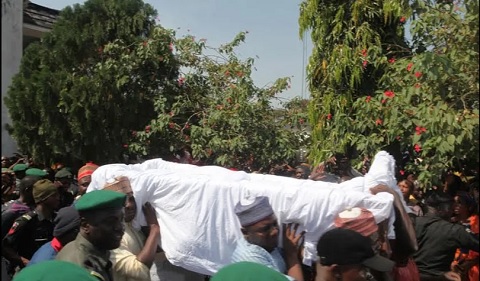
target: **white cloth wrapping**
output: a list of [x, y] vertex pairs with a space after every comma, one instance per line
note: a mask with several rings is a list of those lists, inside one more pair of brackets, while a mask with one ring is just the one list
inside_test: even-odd
[[304, 263], [310, 265], [316, 258], [316, 243], [323, 233], [334, 227], [333, 221], [337, 214], [351, 207], [362, 207], [371, 211], [378, 223], [388, 218], [392, 226], [394, 221], [393, 196], [387, 192], [371, 196], [369, 189], [379, 183], [384, 183], [400, 192], [396, 184], [393, 171], [394, 160], [387, 152], [379, 152], [378, 159], [382, 163], [376, 166], [377, 156], [373, 162], [370, 171], [365, 177], [358, 177], [340, 184], [290, 178], [233, 171], [215, 166], [198, 167], [193, 165], [172, 163], [159, 159], [148, 160], [141, 164], [130, 165], [116, 164], [100, 166], [92, 175], [92, 182], [87, 191], [102, 189], [107, 180], [117, 176], [126, 176], [130, 178], [138, 209], [134, 225], [138, 227], [146, 223], [140, 207], [149, 200], [155, 208], [161, 229], [162, 245], [168, 259], [173, 264], [203, 274], [211, 275], [229, 263], [238, 238], [242, 237], [239, 221], [234, 212], [235, 205], [242, 199], [263, 195], [267, 196], [280, 223], [300, 223], [300, 230], [306, 230], [305, 240]]

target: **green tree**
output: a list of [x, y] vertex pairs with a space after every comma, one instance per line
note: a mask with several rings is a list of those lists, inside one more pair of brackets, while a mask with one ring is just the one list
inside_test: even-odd
[[280, 78], [267, 88], [260, 88], [255, 85], [251, 77], [254, 60], [250, 57], [242, 61], [235, 53], [235, 48], [245, 40], [246, 32], [240, 32], [233, 41], [217, 48], [207, 47], [205, 39], [196, 40], [192, 35], [175, 41], [175, 54], [182, 67], [175, 91], [175, 101], [170, 103], [163, 99], [156, 100], [157, 115], [145, 129], [141, 128], [133, 133], [128, 148], [131, 152], [146, 155], [166, 156], [186, 145], [191, 147], [195, 158], [200, 159], [205, 163], [247, 170], [256, 170], [262, 167], [267, 168], [270, 164], [293, 158], [297, 144], [293, 132], [277, 119], [269, 102], [277, 94], [289, 87], [289, 78]]
[[112, 161], [120, 161], [124, 152], [123, 144], [129, 139], [132, 129], [144, 126], [155, 116], [154, 103], [160, 96], [170, 100], [168, 89], [175, 81], [178, 71], [178, 64], [172, 52], [173, 33], [155, 24], [156, 11], [149, 5], [140, 0], [88, 0], [82, 5], [76, 4], [63, 10], [52, 31], [45, 36], [39, 43], [34, 43], [26, 49], [19, 72], [14, 78], [5, 101], [12, 119], [11, 134], [23, 152], [31, 154], [38, 161], [47, 163], [53, 160], [91, 160], [101, 163]]
[[[352, 146], [361, 153], [372, 155], [381, 148], [399, 153], [408, 152], [411, 157], [404, 163], [398, 161], [399, 167], [418, 172], [421, 180], [425, 182], [436, 178], [445, 168], [453, 166], [478, 166], [478, 1], [441, 2], [417, 0], [410, 3], [398, 0], [341, 2], [338, 10], [333, 10], [334, 1], [304, 1], [301, 10], [300, 22], [303, 29], [312, 29], [312, 38], [315, 46], [308, 69], [313, 99], [310, 109], [310, 120], [313, 125], [313, 158], [317, 161], [323, 160], [332, 151]], [[403, 23], [411, 22], [412, 44], [404, 45]], [[372, 19], [377, 20], [377, 25], [373, 24]], [[367, 82], [368, 88], [362, 87]]]

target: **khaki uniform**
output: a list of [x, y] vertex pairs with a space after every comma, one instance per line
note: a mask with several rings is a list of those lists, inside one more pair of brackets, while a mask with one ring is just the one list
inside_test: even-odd
[[112, 264], [109, 259], [110, 257], [110, 251], [101, 251], [94, 246], [79, 233], [75, 240], [67, 244], [57, 255], [56, 259], [74, 263], [86, 269], [99, 280], [106, 281], [113, 281], [112, 274]]

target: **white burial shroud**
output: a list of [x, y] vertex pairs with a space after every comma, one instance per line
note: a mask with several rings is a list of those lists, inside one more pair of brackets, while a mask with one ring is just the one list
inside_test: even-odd
[[250, 200], [256, 196], [267, 196], [280, 223], [300, 223], [299, 231], [306, 230], [305, 240], [304, 263], [310, 265], [316, 258], [316, 242], [323, 233], [334, 227], [333, 222], [336, 215], [348, 208], [361, 207], [371, 210], [377, 222], [389, 220], [389, 238], [394, 238], [393, 229], [394, 212], [393, 207], [393, 196], [388, 193], [371, 194], [369, 189], [377, 184], [386, 184], [400, 193], [394, 175], [394, 158], [383, 150], [375, 156], [368, 174], [339, 184], [308, 180], [303, 180], [272, 175], [250, 174], [239, 171], [233, 171], [217, 166], [206, 166], [202, 167], [186, 164], [179, 164], [158, 159], [149, 160], [136, 165], [113, 164], [101, 166], [92, 174], [92, 181], [87, 191], [102, 189], [106, 182], [118, 176], [126, 176], [130, 178], [137, 205], [137, 215], [133, 223], [136, 228], [146, 224], [141, 206], [148, 201], [152, 203], [156, 211], [161, 230], [161, 246], [164, 250], [169, 261], [173, 264], [198, 273], [210, 275], [229, 263], [236, 244], [236, 240], [242, 237], [239, 221], [234, 212], [235, 205], [241, 201]]

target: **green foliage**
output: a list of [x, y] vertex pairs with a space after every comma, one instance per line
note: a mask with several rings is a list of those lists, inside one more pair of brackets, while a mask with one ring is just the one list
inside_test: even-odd
[[40, 43], [33, 44], [26, 49], [19, 72], [14, 78], [5, 100], [12, 119], [11, 133], [22, 151], [29, 153], [38, 161], [47, 163], [54, 160], [91, 160], [101, 163], [121, 160], [124, 149], [122, 145], [129, 139], [131, 130], [145, 124], [155, 116], [154, 103], [160, 96], [168, 100], [173, 99], [166, 90], [173, 82], [177, 74], [178, 65], [170, 47], [173, 37], [173, 33], [155, 25], [154, 18], [157, 14], [152, 7], [140, 0], [90, 0], [81, 5], [76, 5], [64, 9], [53, 29]]
[[192, 148], [194, 157], [208, 164], [213, 164], [247, 170], [267, 167], [272, 163], [293, 158], [296, 143], [293, 132], [283, 127], [282, 123], [277, 119], [270, 104], [270, 100], [289, 86], [289, 78], [280, 78], [267, 88], [259, 88], [255, 86], [251, 77], [254, 60], [250, 58], [242, 60], [235, 55], [235, 48], [245, 40], [246, 32], [237, 34], [233, 41], [216, 48], [207, 46], [205, 39], [196, 40], [192, 35], [174, 41], [176, 58], [183, 67], [175, 88], [174, 102], [170, 103], [163, 99], [156, 100], [156, 116], [145, 129], [141, 128], [133, 133], [129, 146], [130, 152], [145, 155], [165, 156], [187, 145]]
[[[327, 44], [314, 42], [315, 48], [325, 54], [326, 68], [322, 75], [310, 75], [311, 86], [314, 93], [310, 108], [310, 120], [314, 125], [312, 137], [315, 144], [313, 156], [318, 162], [333, 150], [341, 149], [347, 146], [354, 146], [360, 153], [371, 155], [380, 149], [386, 148], [398, 153], [408, 152], [411, 156], [406, 163], [399, 162], [400, 168], [418, 172], [421, 181], [426, 182], [436, 178], [445, 168], [454, 166], [469, 169], [478, 167], [478, 117], [478, 1], [464, 1], [456, 4], [434, 3], [419, 0], [411, 2], [411, 8], [401, 1], [358, 1], [353, 4], [343, 4], [351, 14], [357, 5], [376, 5], [384, 8], [376, 10], [375, 19], [382, 18], [383, 24], [373, 26], [380, 42], [370, 41], [360, 47], [368, 52], [347, 55], [348, 59], [341, 60], [334, 51], [338, 49], [347, 50], [358, 48], [358, 42], [344, 40]], [[412, 46], [397, 48], [390, 38], [403, 38], [402, 25], [398, 24], [391, 31], [395, 31], [395, 35], [385, 36], [385, 26], [394, 27], [396, 23], [405, 22], [408, 17], [411, 22]], [[345, 37], [353, 30], [358, 30], [358, 25], [338, 25], [332, 15], [327, 19], [323, 10], [309, 13], [318, 16], [322, 15], [323, 25], [332, 25], [342, 31]], [[358, 65], [358, 58], [368, 60], [368, 66], [357, 75], [352, 69]], [[309, 69], [322, 69], [322, 64], [316, 63], [319, 51], [312, 53]], [[312, 28], [318, 37], [324, 28], [304, 22], [304, 28]], [[329, 89], [339, 89], [338, 81], [351, 82], [334, 96], [335, 91]], [[361, 85], [366, 81], [373, 84], [367, 92]], [[301, 21], [306, 19], [307, 12], [302, 12]], [[320, 76], [323, 85], [314, 84]], [[370, 81], [371, 73], [375, 73], [375, 79]], [[331, 118], [326, 117], [330, 112]]]

